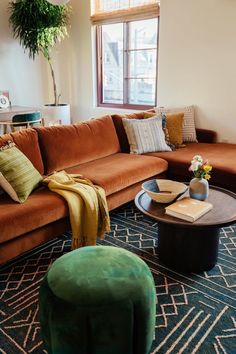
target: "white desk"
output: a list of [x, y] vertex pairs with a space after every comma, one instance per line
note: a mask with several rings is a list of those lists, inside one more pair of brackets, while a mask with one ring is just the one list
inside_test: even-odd
[[31, 113], [36, 112], [40, 112], [41, 110], [40, 108], [36, 107], [15, 106], [14, 106], [12, 106], [8, 108], [0, 108], [0, 134], [6, 133], [8, 129], [7, 128], [12, 120], [13, 116], [17, 114]]
[[37, 107], [32, 107], [16, 106], [12, 106], [8, 108], [0, 108], [0, 122], [7, 121], [11, 121], [13, 116], [17, 114], [21, 114], [35, 112], [41, 111], [41, 109]]

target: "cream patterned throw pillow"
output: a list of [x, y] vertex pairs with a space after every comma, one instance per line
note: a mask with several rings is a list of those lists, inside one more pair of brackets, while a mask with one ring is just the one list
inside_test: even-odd
[[141, 154], [150, 152], [165, 151], [171, 151], [171, 149], [166, 143], [164, 133], [162, 129], [162, 120], [159, 116], [154, 118], [144, 119], [122, 119], [123, 124], [125, 129], [130, 146], [130, 153], [137, 154]]
[[16, 147], [14, 143], [10, 142], [8, 144], [0, 148], [0, 185], [5, 191], [13, 200], [17, 202], [22, 203], [26, 200], [32, 191], [39, 185], [40, 181], [42, 181], [42, 177], [32, 164], [30, 160]]
[[185, 107], [155, 107], [155, 110], [158, 114], [163, 113], [167, 114], [168, 113], [184, 113], [183, 132], [183, 142], [197, 142], [196, 130], [195, 126], [194, 115], [194, 106], [187, 106]]

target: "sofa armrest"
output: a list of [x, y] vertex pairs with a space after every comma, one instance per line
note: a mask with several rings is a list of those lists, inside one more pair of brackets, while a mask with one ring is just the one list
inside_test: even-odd
[[196, 131], [198, 142], [207, 143], [215, 143], [217, 139], [217, 133], [215, 131], [211, 130], [197, 128]]

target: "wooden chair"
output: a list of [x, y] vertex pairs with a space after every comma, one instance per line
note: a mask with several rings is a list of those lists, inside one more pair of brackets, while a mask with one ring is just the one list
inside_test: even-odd
[[17, 114], [12, 118], [12, 122], [9, 123], [10, 127], [11, 125], [11, 130], [15, 132], [16, 128], [27, 128], [31, 127], [35, 125], [44, 125], [44, 122], [42, 118], [41, 117], [41, 113], [39, 112], [33, 112], [31, 113]]

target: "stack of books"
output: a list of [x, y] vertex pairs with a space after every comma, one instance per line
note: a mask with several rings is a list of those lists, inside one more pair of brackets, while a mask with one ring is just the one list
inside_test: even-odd
[[183, 198], [184, 199], [179, 200], [165, 208], [166, 215], [167, 214], [190, 222], [194, 222], [213, 208], [213, 206], [210, 202], [201, 201], [187, 197]]

